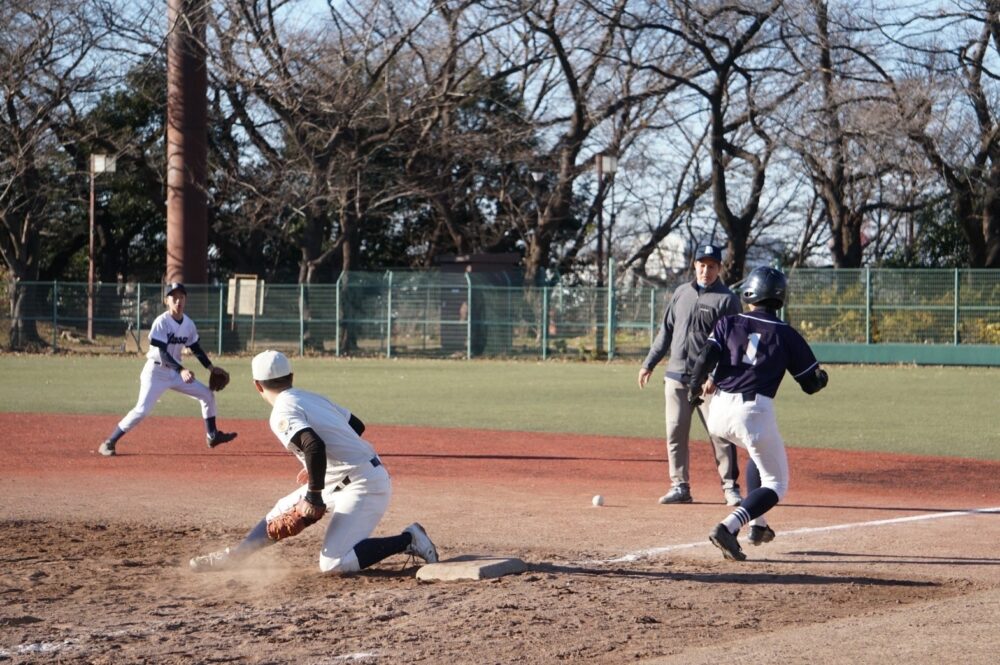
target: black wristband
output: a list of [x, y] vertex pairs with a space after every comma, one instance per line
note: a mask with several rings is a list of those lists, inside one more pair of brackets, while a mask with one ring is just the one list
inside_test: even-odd
[[321, 491], [313, 490], [308, 490], [303, 498], [309, 503], [316, 506], [325, 506], [325, 503], [322, 498]]

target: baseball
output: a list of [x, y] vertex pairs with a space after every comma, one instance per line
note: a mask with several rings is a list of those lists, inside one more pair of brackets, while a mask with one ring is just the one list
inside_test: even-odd
[[593, 506], [602, 506], [604, 503], [604, 497], [601, 495], [595, 495], [592, 499]]

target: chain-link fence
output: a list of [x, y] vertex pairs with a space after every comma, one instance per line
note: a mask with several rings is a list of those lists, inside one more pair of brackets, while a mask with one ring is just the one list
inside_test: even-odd
[[[390, 357], [518, 357], [549, 358], [642, 357], [655, 336], [671, 289], [621, 282], [605, 288], [498, 286], [476, 273], [389, 271], [382, 273], [345, 273], [336, 284], [292, 285], [252, 283], [252, 288], [226, 285], [188, 286], [187, 314], [196, 321], [204, 348], [217, 353], [252, 353], [264, 348], [277, 348], [298, 354], [360, 355]], [[789, 302], [782, 315], [814, 343], [873, 344], [1000, 345], [1000, 270], [857, 270], [799, 269], [790, 276]], [[9, 304], [0, 333], [0, 343], [6, 348], [91, 352], [134, 352], [147, 349], [146, 335], [153, 319], [164, 311], [161, 284], [97, 284], [90, 299], [86, 284], [61, 282], [23, 283], [5, 285], [0, 293]]]
[[986, 270], [847, 269], [841, 270], [801, 269], [795, 272], [789, 284], [789, 302], [784, 316], [811, 342], [870, 344], [1000, 344], [1000, 270]]

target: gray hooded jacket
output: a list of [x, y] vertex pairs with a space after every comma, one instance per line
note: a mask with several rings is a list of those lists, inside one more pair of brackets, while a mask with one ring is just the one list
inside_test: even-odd
[[724, 283], [720, 278], [711, 285], [701, 289], [694, 281], [680, 285], [673, 292], [658, 333], [642, 365], [651, 372], [669, 350], [669, 358], [666, 369], [666, 376], [686, 384], [693, 366], [713, 329], [716, 322], [724, 316], [742, 313], [742, 309], [738, 298]]

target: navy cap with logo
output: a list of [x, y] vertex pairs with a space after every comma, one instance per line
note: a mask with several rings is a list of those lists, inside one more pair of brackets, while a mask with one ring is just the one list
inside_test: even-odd
[[187, 291], [183, 283], [177, 282], [172, 282], [166, 284], [164, 292], [164, 297], [168, 296], [175, 291], [179, 291], [187, 295]]
[[694, 259], [699, 260], [709, 258], [721, 263], [722, 262], [723, 248], [711, 240], [704, 240], [695, 248]]

